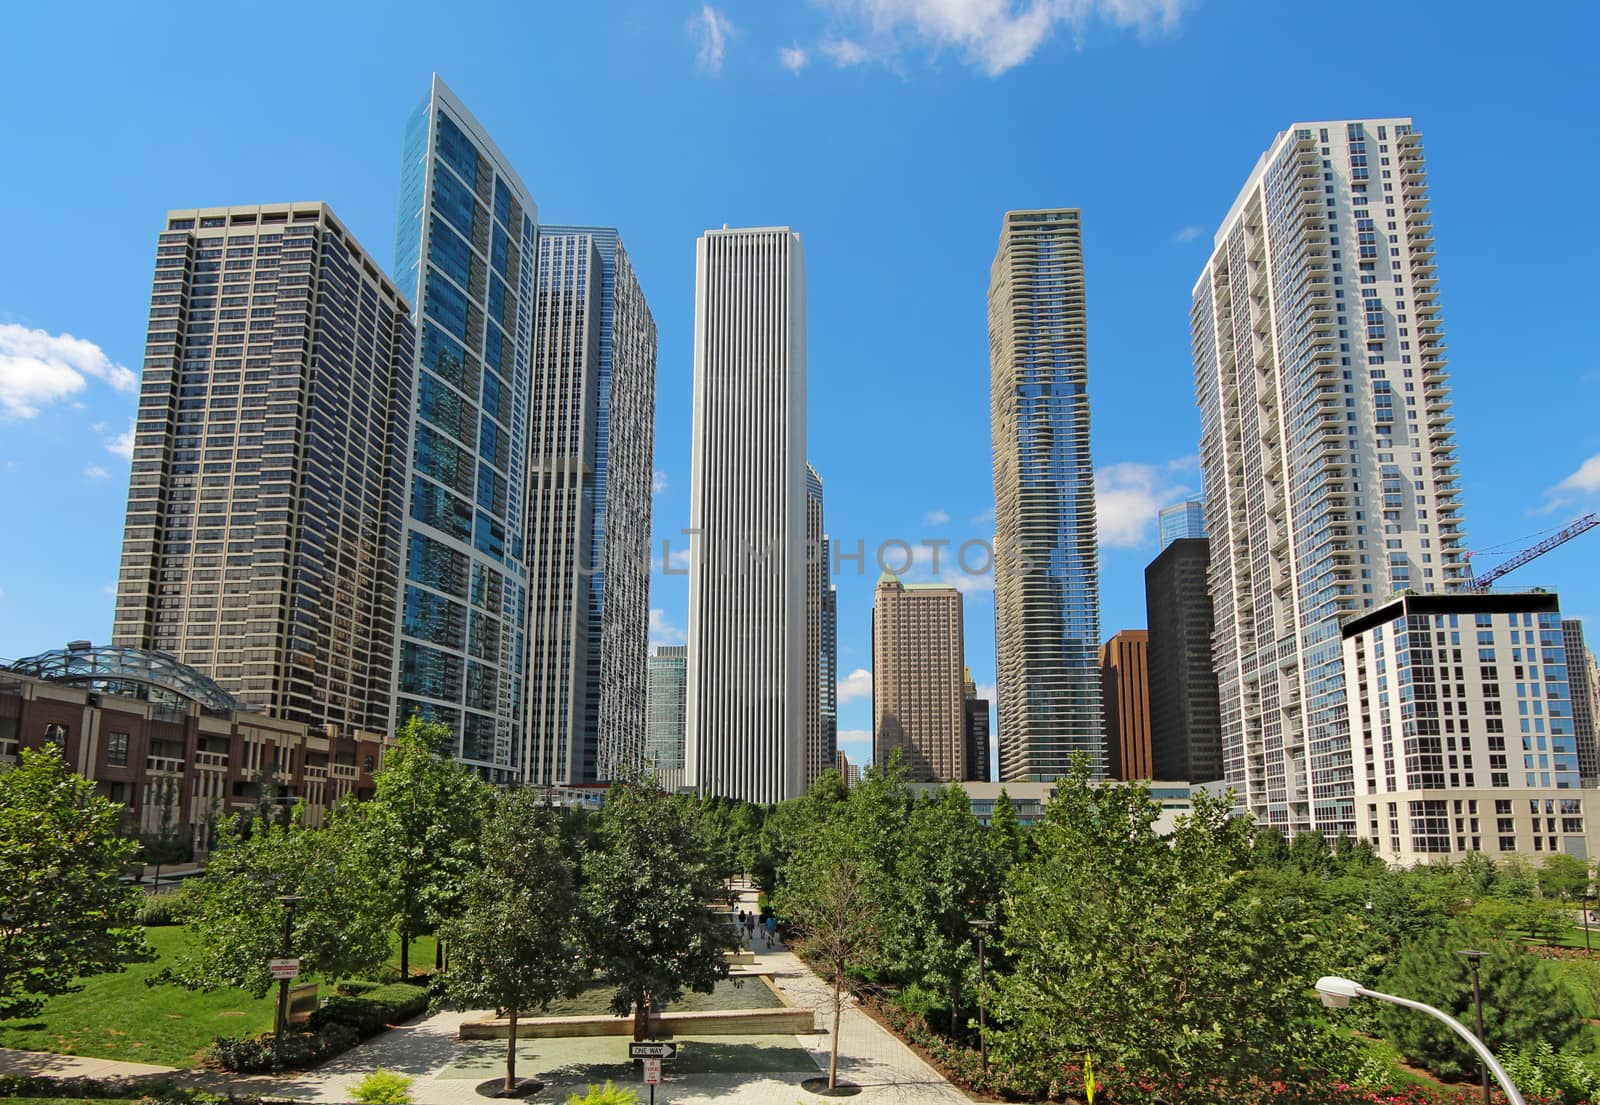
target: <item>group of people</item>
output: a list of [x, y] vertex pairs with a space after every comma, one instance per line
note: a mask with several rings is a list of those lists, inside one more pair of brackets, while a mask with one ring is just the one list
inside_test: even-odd
[[768, 913], [764, 919], [749, 911], [739, 911], [737, 924], [744, 930], [750, 946], [754, 950], [757, 929], [761, 929], [765, 948], [771, 949], [777, 939], [777, 922], [774, 914]]

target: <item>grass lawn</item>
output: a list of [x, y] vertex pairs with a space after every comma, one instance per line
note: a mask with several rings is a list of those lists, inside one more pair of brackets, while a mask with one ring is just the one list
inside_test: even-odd
[[0, 1021], [0, 1046], [179, 1067], [192, 1066], [200, 1051], [220, 1035], [250, 1035], [271, 1029], [275, 1014], [275, 997], [255, 999], [242, 991], [193, 992], [174, 986], [147, 987], [144, 981], [162, 968], [163, 960], [179, 952], [189, 939], [182, 927], [147, 928], [145, 937], [157, 955], [153, 962], [132, 964], [123, 972], [88, 978], [84, 990], [51, 998], [40, 1015], [32, 1019]]
[[[200, 1052], [220, 1036], [248, 1036], [271, 1030], [275, 1021], [276, 991], [259, 1000], [242, 991], [191, 992], [175, 986], [145, 986], [145, 980], [160, 970], [165, 960], [183, 950], [189, 939], [186, 928], [175, 926], [146, 929], [146, 939], [156, 953], [155, 961], [130, 965], [124, 972], [87, 978], [83, 990], [51, 999], [37, 1018], [0, 1022], [0, 1046], [187, 1068], [197, 1063]], [[430, 935], [412, 942], [411, 972], [432, 971], [436, 942]], [[391, 968], [399, 969], [398, 940], [392, 940]], [[0, 1105], [10, 1105], [17, 1099], [0, 1099]]]

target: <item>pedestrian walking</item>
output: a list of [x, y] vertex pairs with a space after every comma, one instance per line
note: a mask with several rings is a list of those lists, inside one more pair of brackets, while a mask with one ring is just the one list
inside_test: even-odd
[[754, 934], [756, 921], [754, 913], [750, 913], [746, 915], [745, 922], [747, 938], [752, 950], [754, 949]]
[[766, 946], [770, 949], [777, 938], [777, 924], [775, 914], [769, 913], [766, 918], [765, 924], [767, 937]]

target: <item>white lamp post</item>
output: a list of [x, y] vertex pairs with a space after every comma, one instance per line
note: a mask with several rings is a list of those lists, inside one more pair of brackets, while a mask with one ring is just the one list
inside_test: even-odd
[[1335, 976], [1324, 976], [1317, 981], [1316, 988], [1324, 1004], [1330, 1008], [1347, 1008], [1352, 998], [1365, 997], [1377, 999], [1426, 1013], [1443, 1022], [1470, 1045], [1497, 1079], [1505, 1091], [1510, 1105], [1526, 1105], [1523, 1097], [1486, 1045], [1456, 1020], [1440, 1010], [1423, 1003], [1368, 989], [1351, 980]]

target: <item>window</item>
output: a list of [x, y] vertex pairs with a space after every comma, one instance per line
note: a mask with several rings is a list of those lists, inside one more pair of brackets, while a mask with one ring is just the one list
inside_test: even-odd
[[107, 764], [113, 766], [126, 766], [128, 762], [128, 753], [129, 735], [125, 732], [114, 731], [109, 734], [107, 743], [106, 760]]

